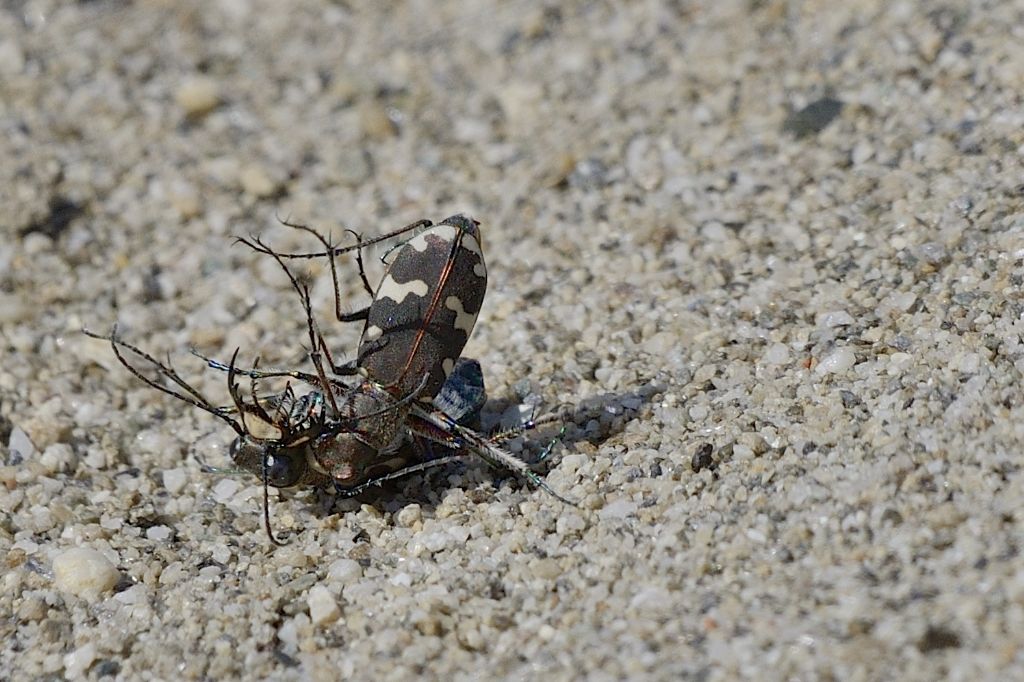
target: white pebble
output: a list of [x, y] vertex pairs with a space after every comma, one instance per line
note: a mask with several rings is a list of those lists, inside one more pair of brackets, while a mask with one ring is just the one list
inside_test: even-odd
[[741, 462], [753, 459], [754, 455], [753, 451], [748, 446], [737, 443], [734, 444], [732, 457], [733, 461]]
[[406, 506], [397, 514], [397, 524], [403, 527], [409, 528], [421, 520], [421, 505], [413, 503]]
[[441, 532], [432, 532], [434, 533], [423, 534], [419, 539], [425, 548], [432, 553], [442, 551], [448, 547], [452, 538], [447, 533]]
[[146, 531], [146, 535], [147, 539], [157, 542], [163, 542], [169, 539], [171, 535], [171, 529], [164, 525], [151, 526]]
[[216, 543], [210, 548], [211, 558], [216, 562], [222, 564], [226, 564], [231, 560], [232, 552], [230, 548], [224, 543]]
[[643, 350], [651, 354], [659, 357], [668, 355], [672, 351], [678, 348], [681, 344], [680, 340], [677, 335], [667, 331], [662, 331], [655, 334], [648, 339], [644, 341], [642, 346]]
[[75, 547], [67, 550], [55, 557], [52, 563], [55, 587], [60, 591], [87, 598], [96, 598], [102, 593], [109, 591], [119, 582], [120, 574], [116, 567], [100, 551], [87, 547]]
[[933, 242], [927, 242], [915, 248], [915, 253], [917, 257], [929, 264], [935, 265], [940, 263], [947, 259], [947, 253], [945, 247], [941, 243]]
[[285, 647], [286, 651], [295, 651], [298, 646], [298, 638], [299, 634], [295, 618], [286, 621], [279, 629], [277, 633], [277, 637]]
[[96, 646], [90, 642], [78, 648], [64, 656], [65, 677], [68, 679], [74, 679], [83, 678], [86, 671], [95, 661], [97, 657]]
[[623, 518], [635, 512], [638, 507], [637, 503], [627, 499], [618, 499], [607, 505], [598, 512], [599, 516], [603, 519], [618, 518]]
[[47, 471], [51, 473], [66, 471], [70, 469], [74, 459], [74, 453], [70, 445], [66, 443], [55, 443], [46, 447], [39, 461]]
[[140, 584], [136, 584], [118, 593], [114, 598], [118, 602], [127, 605], [138, 605], [147, 603], [149, 597], [148, 592], [144, 585]]
[[412, 583], [412, 577], [408, 573], [400, 572], [393, 575], [390, 579], [390, 584], [401, 587], [409, 587]]
[[660, 611], [668, 608], [673, 602], [671, 595], [663, 588], [655, 586], [651, 586], [643, 589], [634, 595], [630, 603], [630, 607], [638, 611], [647, 613]]
[[203, 207], [200, 195], [192, 186], [185, 183], [181, 183], [174, 186], [169, 193], [168, 198], [172, 207], [176, 209], [183, 220], [188, 220], [197, 216], [201, 213]]
[[860, 165], [870, 160], [875, 154], [874, 148], [866, 141], [862, 141], [855, 144], [851, 152], [851, 160], [854, 165]]
[[457, 525], [447, 529], [447, 533], [454, 539], [456, 543], [460, 545], [465, 543], [468, 539], [469, 535], [469, 531], [465, 526]]
[[856, 359], [855, 353], [851, 348], [845, 347], [835, 349], [829, 354], [822, 359], [815, 369], [819, 375], [834, 374], [840, 374], [845, 372], [854, 366]]
[[917, 295], [912, 292], [903, 292], [892, 297], [892, 303], [895, 309], [902, 311], [907, 311], [913, 306], [917, 299]]
[[219, 566], [211, 565], [203, 568], [198, 571], [198, 576], [201, 580], [214, 585], [219, 580], [222, 570]]
[[171, 585], [181, 580], [185, 575], [183, 564], [177, 561], [170, 564], [164, 568], [160, 575], [159, 581], [161, 585]]
[[896, 352], [889, 355], [889, 364], [886, 370], [887, 374], [891, 376], [898, 376], [905, 372], [913, 363], [913, 356], [907, 353]]
[[584, 519], [579, 514], [573, 513], [568, 513], [560, 516], [556, 522], [556, 531], [559, 536], [584, 530], [586, 526]]
[[707, 418], [709, 414], [709, 409], [703, 405], [695, 405], [689, 409], [689, 415], [692, 421], [699, 422]]
[[155, 429], [146, 429], [135, 435], [135, 451], [141, 453], [158, 455], [180, 449], [180, 443], [168, 434]]
[[163, 485], [167, 491], [173, 495], [177, 495], [183, 491], [187, 482], [187, 475], [185, 469], [174, 469], [164, 470], [162, 474]]
[[334, 561], [328, 568], [328, 575], [332, 580], [344, 585], [352, 583], [362, 577], [363, 571], [361, 565], [355, 560], [346, 558]]
[[307, 597], [310, 618], [313, 624], [318, 625], [328, 624], [335, 621], [340, 617], [341, 613], [336, 601], [328, 589], [322, 585], [315, 585], [310, 590]]
[[753, 542], [760, 544], [764, 544], [767, 540], [767, 536], [761, 530], [755, 529], [747, 529], [745, 533], [748, 539], [749, 539]]
[[30, 539], [28, 538], [24, 538], [17, 541], [11, 545], [11, 549], [21, 550], [27, 555], [35, 554], [39, 549], [39, 545]]
[[240, 488], [240, 484], [232, 478], [226, 478], [219, 481], [213, 489], [213, 496], [215, 501], [222, 504], [229, 502], [233, 498]]
[[103, 515], [100, 520], [100, 527], [109, 530], [116, 531], [121, 529], [124, 524], [124, 519], [120, 517]]
[[962, 354], [957, 360], [956, 364], [961, 372], [970, 374], [978, 371], [981, 363], [981, 356], [977, 353], [970, 352]]
[[23, 458], [27, 459], [33, 456], [35, 452], [35, 447], [29, 438], [26, 432], [19, 427], [15, 426], [10, 433], [8, 444], [8, 449], [12, 452], [16, 452]]
[[766, 364], [773, 365], [781, 365], [787, 363], [790, 358], [790, 352], [789, 347], [781, 343], [775, 343], [768, 348], [762, 357], [762, 361]]
[[567, 454], [561, 458], [560, 468], [564, 474], [570, 476], [574, 474], [588, 461], [589, 457], [583, 454]]
[[661, 183], [663, 175], [663, 167], [660, 153], [653, 141], [649, 138], [641, 136], [633, 139], [627, 146], [625, 157], [625, 164], [628, 172], [633, 180], [643, 189], [649, 191], [656, 189]]
[[838, 310], [840, 311], [831, 311], [818, 314], [815, 321], [817, 326], [828, 328], [839, 326], [851, 325], [855, 322], [854, 318], [846, 311]]
[[220, 99], [217, 83], [212, 79], [205, 77], [194, 77], [183, 82], [175, 94], [176, 101], [181, 108], [185, 110], [186, 114], [194, 117], [203, 115], [211, 111], [218, 106]]
[[277, 184], [271, 177], [264, 167], [256, 164], [251, 164], [242, 168], [239, 173], [239, 183], [244, 191], [254, 197], [259, 198], [265, 198], [273, 195], [277, 190]]

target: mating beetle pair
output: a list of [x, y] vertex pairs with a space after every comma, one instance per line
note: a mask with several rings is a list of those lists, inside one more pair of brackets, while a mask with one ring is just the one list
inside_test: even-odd
[[[169, 367], [116, 337], [116, 330], [108, 337], [120, 362], [147, 384], [206, 411], [228, 423], [238, 434], [229, 451], [237, 467], [261, 476], [264, 484], [264, 521], [271, 540], [277, 542], [270, 529], [267, 487], [332, 486], [337, 493], [352, 496], [387, 480], [472, 455], [520, 474], [565, 502], [525, 462], [500, 446], [503, 441], [538, 423], [531, 421], [512, 431], [488, 437], [471, 428], [486, 397], [478, 362], [459, 357], [477, 319], [486, 289], [487, 275], [477, 221], [458, 214], [435, 225], [425, 220], [365, 242], [356, 234], [356, 245], [336, 248], [309, 227], [291, 225], [315, 236], [325, 248], [320, 253], [280, 254], [257, 239], [240, 241], [276, 259], [289, 278], [305, 309], [313, 373], [291, 370], [238, 369], [237, 350], [228, 365], [206, 358], [209, 366], [226, 371], [234, 409], [214, 406]], [[298, 284], [285, 259], [328, 257], [335, 291], [335, 312], [339, 322], [365, 321], [355, 361], [336, 365], [313, 317], [308, 287]], [[354, 250], [365, 289], [374, 296], [369, 307], [354, 313], [342, 314], [334, 257]], [[398, 247], [376, 291], [371, 290], [364, 274], [361, 253], [365, 246], [425, 227]], [[255, 382], [267, 377], [285, 377], [314, 388], [297, 397], [290, 383], [282, 394], [259, 398]], [[121, 355], [121, 347], [138, 354], [181, 391], [144, 375]], [[244, 398], [238, 383], [239, 374], [251, 378], [250, 401]], [[432, 442], [451, 454], [431, 458], [428, 454]], [[357, 377], [355, 386], [344, 382], [347, 377]]]

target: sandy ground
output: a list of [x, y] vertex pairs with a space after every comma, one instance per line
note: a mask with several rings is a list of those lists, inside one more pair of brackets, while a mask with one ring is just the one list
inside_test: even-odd
[[[1024, 572], [1022, 568], [1024, 281], [1024, 11], [1014, 2], [502, 2], [18, 1], [0, 7], [0, 479], [0, 547], [5, 555], [0, 600], [0, 679], [624, 679], [993, 679], [1024, 675]], [[577, 509], [477, 461], [414, 477], [351, 501], [312, 491], [272, 496], [272, 525], [289, 544], [274, 548], [261, 527], [261, 489], [254, 477], [203, 472], [202, 465], [227, 467], [231, 431], [214, 418], [141, 385], [79, 329], [110, 330], [172, 362], [215, 402], [227, 402], [225, 378], [188, 354], [188, 348], [293, 367], [304, 363], [302, 311], [275, 263], [233, 243], [230, 235], [258, 233], [283, 249], [311, 246], [277, 217], [374, 235], [423, 217], [437, 220], [463, 210], [481, 220], [492, 285], [466, 354], [482, 360], [493, 418], [523, 403], [576, 406], [562, 441], [542, 470], [550, 487], [580, 502]], [[322, 262], [313, 273], [315, 309], [338, 356], [352, 356], [360, 328], [333, 322], [329, 278]], [[366, 305], [353, 263], [340, 261], [345, 306]], [[527, 458], [544, 446], [543, 433], [523, 444]]]

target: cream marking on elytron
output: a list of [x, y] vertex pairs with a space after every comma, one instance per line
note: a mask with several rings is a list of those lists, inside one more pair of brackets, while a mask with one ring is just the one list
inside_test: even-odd
[[461, 330], [466, 332], [467, 336], [472, 332], [477, 318], [476, 314], [465, 311], [461, 300], [455, 296], [448, 296], [445, 302], [445, 307], [455, 313], [456, 317], [453, 324], [454, 328]]
[[382, 299], [389, 298], [399, 305], [403, 302], [408, 295], [424, 298], [429, 290], [428, 284], [422, 280], [413, 280], [407, 283], [398, 283], [389, 273], [383, 280], [377, 293], [377, 298]]
[[[409, 240], [406, 244], [418, 252], [425, 252], [429, 247], [428, 236], [444, 242], [454, 242], [458, 234], [457, 227], [446, 225], [437, 225], [429, 230], [419, 234]], [[476, 253], [482, 257], [482, 254], [477, 245], [468, 246], [472, 239], [462, 241], [466, 248], [472, 252]]]

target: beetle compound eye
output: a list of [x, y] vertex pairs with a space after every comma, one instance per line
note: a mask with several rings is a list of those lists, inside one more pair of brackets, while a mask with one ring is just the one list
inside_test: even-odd
[[301, 452], [289, 451], [283, 451], [273, 455], [268, 455], [266, 459], [268, 483], [274, 487], [289, 487], [297, 484], [304, 472], [306, 467], [305, 458]]

